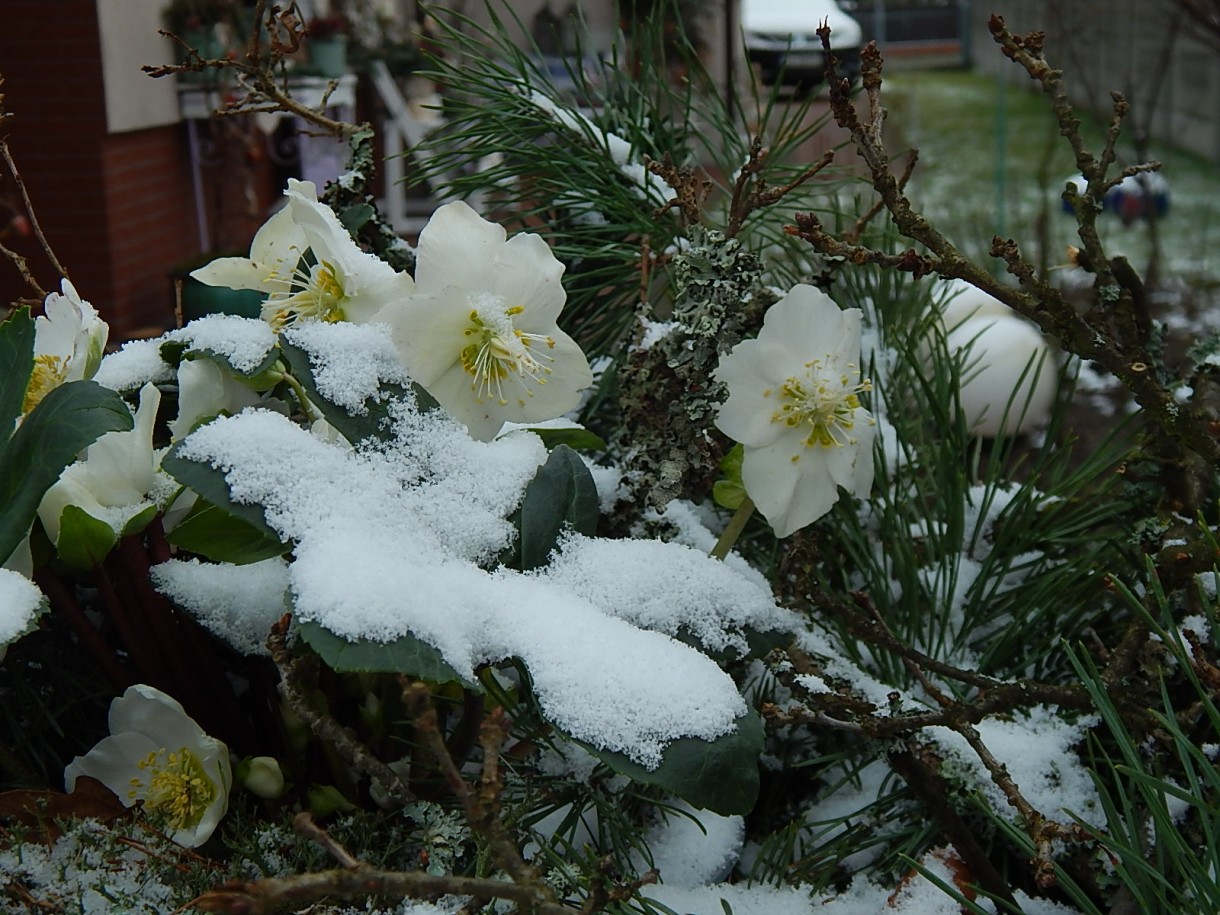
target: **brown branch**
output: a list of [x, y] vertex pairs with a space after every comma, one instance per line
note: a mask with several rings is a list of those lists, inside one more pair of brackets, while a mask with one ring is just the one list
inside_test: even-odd
[[0, 243], [0, 254], [12, 262], [26, 283], [33, 291], [40, 302], [46, 298], [47, 292], [40, 286], [30, 270], [24, 257]]
[[921, 758], [922, 749], [909, 742], [903, 748], [892, 751], [887, 757], [891, 767], [905, 782], [952, 843], [982, 889], [1004, 903], [1008, 911], [1020, 911], [1008, 882], [998, 871], [969, 827], [956, 811], [943, 781], [932, 767]]
[[480, 733], [480, 741], [484, 754], [478, 790], [471, 790], [448, 751], [438, 725], [435, 710], [427, 684], [406, 682], [404, 678], [403, 698], [415, 724], [417, 735], [428, 749], [454, 795], [461, 801], [470, 827], [487, 841], [494, 861], [520, 887], [532, 887], [537, 902], [553, 902], [551, 890], [542, 883], [537, 871], [525, 862], [500, 816], [500, 799], [503, 788], [503, 779], [499, 766], [500, 750], [508, 735], [508, 728], [503, 709], [498, 708], [484, 720]]
[[[1043, 86], [1088, 186], [1082, 195], [1069, 186], [1063, 196], [1077, 211], [1078, 230], [1086, 257], [1097, 276], [1096, 287], [1102, 311], [1083, 316], [1025, 260], [1014, 240], [994, 238], [992, 252], [1021, 283], [1015, 289], [970, 260], [913, 207], [893, 172], [880, 134], [885, 112], [880, 99], [882, 57], [872, 43], [861, 54], [861, 77], [867, 103], [867, 122], [857, 112], [846, 80], [830, 80], [830, 110], [836, 122], [847, 130], [872, 179], [872, 183], [900, 233], [923, 246], [925, 253], [912, 249], [897, 256], [835, 239], [812, 215], [798, 215], [795, 226], [784, 230], [810, 242], [818, 251], [859, 264], [872, 263], [922, 276], [932, 273], [962, 279], [1024, 315], [1082, 359], [1094, 360], [1121, 380], [1142, 407], [1157, 421], [1169, 440], [1196, 453], [1211, 464], [1220, 463], [1220, 444], [1206, 413], [1194, 404], [1180, 404], [1160, 380], [1155, 340], [1141, 313], [1142, 288], [1132, 280], [1131, 273], [1105, 256], [1095, 225], [1106, 186], [1105, 167], [1109, 152], [1100, 161], [1083, 145], [1078, 120], [1063, 88], [1061, 71], [1052, 69], [1041, 56], [1042, 37], [1038, 32], [1022, 37], [1012, 35], [998, 16], [989, 25], [1002, 50]], [[1126, 110], [1116, 102], [1115, 122]], [[820, 32], [828, 51], [829, 32]]]
[[571, 915], [573, 909], [557, 903], [538, 900], [536, 888], [493, 879], [386, 870], [359, 864], [353, 867], [247, 882], [229, 883], [201, 895], [190, 903], [190, 907], [203, 912], [232, 913], [236, 915], [268, 915], [288, 910], [299, 911], [324, 899], [353, 902], [375, 897], [430, 899], [445, 895], [469, 896], [481, 902], [502, 899], [515, 903], [523, 910], [542, 915]]
[[68, 274], [54, 253], [42, 229], [20, 173], [12, 156], [6, 139], [0, 139], [0, 153], [18, 189], [35, 235], [52, 266], [61, 277], [67, 278]]

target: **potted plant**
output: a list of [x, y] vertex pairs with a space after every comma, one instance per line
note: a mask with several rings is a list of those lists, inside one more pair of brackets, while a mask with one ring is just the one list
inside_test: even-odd
[[329, 78], [337, 78], [343, 76], [347, 68], [348, 23], [342, 15], [313, 16], [306, 24], [307, 46], [309, 50], [310, 62], [320, 75]]
[[[174, 34], [187, 46], [194, 49], [205, 59], [223, 57], [226, 50], [224, 36], [218, 33], [218, 25], [230, 23], [235, 11], [233, 0], [171, 0], [162, 12], [166, 30]], [[180, 53], [180, 58], [185, 59], [184, 53]]]

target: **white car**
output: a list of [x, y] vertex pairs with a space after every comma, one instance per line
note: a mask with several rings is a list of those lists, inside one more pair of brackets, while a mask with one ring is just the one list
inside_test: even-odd
[[839, 60], [838, 73], [854, 80], [858, 77], [863, 36], [859, 23], [840, 8], [834, 0], [741, 0], [741, 21], [748, 61], [758, 68], [763, 83], [790, 85], [807, 89], [825, 78], [826, 59], [817, 30], [824, 22], [830, 27], [830, 49]]

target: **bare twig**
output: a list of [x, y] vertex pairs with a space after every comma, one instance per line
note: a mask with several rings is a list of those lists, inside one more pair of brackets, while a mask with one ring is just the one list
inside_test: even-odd
[[61, 277], [67, 278], [68, 274], [54, 253], [42, 229], [20, 173], [13, 158], [6, 139], [0, 139], [0, 154], [19, 192], [33, 231], [52, 266]]
[[287, 646], [287, 634], [291, 617], [286, 613], [272, 629], [267, 642], [273, 660], [281, 675], [280, 688], [285, 700], [300, 719], [308, 724], [315, 735], [333, 746], [355, 770], [377, 781], [390, 798], [400, 806], [414, 801], [414, 795], [406, 784], [392, 768], [380, 760], [347, 729], [331, 716], [315, 710], [299, 687], [299, 682], [304, 675], [305, 660], [293, 657]]

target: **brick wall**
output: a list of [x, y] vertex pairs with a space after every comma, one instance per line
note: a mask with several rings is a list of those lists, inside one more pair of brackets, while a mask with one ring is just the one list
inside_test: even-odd
[[[9, 143], [49, 242], [83, 296], [91, 301], [111, 324], [115, 340], [149, 325], [166, 326], [173, 320], [167, 275], [172, 266], [195, 252], [197, 245], [184, 126], [175, 125], [121, 134], [107, 135], [97, 17], [93, 0], [4, 0], [0, 33], [0, 72], [4, 77], [5, 109], [15, 114], [6, 126]], [[58, 278], [36, 244], [9, 234], [2, 243], [27, 256], [38, 280], [46, 289], [58, 286]], [[10, 264], [0, 260], [0, 300], [7, 302], [30, 293]], [[0, 175], [0, 196], [17, 201], [12, 182]]]

